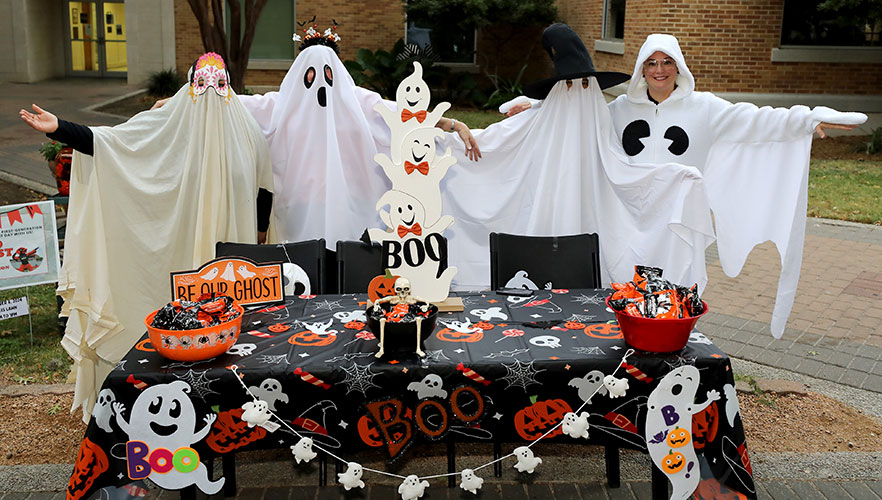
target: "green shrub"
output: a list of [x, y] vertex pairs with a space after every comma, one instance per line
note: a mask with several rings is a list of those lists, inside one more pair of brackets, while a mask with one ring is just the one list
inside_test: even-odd
[[523, 94], [522, 89], [521, 81], [528, 64], [524, 64], [517, 75], [512, 81], [495, 75], [488, 75], [495, 86], [495, 90], [491, 94], [483, 106], [486, 109], [493, 109], [497, 108], [502, 104], [510, 100]]
[[148, 78], [147, 85], [147, 94], [153, 97], [162, 98], [172, 96], [176, 93], [185, 82], [186, 78], [178, 73], [174, 68], [151, 73]]
[[878, 154], [882, 153], [882, 127], [878, 127], [873, 129], [869, 137], [869, 139], [866, 145], [866, 152], [869, 154]]

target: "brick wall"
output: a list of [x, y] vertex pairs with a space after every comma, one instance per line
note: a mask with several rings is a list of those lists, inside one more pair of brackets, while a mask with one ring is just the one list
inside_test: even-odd
[[639, 49], [648, 34], [655, 32], [670, 33], [678, 38], [689, 67], [695, 77], [697, 90], [721, 92], [852, 94], [879, 94], [882, 90], [882, 64], [826, 63], [774, 63], [770, 61], [771, 49], [779, 46], [784, 0], [705, 0], [700, 3], [693, 0], [643, 0], [627, 2], [625, 21], [624, 55], [593, 52], [594, 40], [601, 37], [603, 0], [558, 0], [560, 17], [580, 34], [591, 52], [597, 69], [622, 71], [630, 74]]

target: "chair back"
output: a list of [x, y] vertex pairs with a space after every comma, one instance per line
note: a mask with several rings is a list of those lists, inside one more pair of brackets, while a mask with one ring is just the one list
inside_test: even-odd
[[490, 233], [491, 290], [502, 288], [529, 288], [544, 289], [547, 283], [551, 283], [553, 288], [597, 288], [601, 286], [600, 274], [599, 241], [597, 234], [584, 234], [564, 236], [528, 236], [499, 233]]
[[280, 244], [269, 244], [263, 245], [226, 242], [216, 242], [216, 257], [245, 257], [259, 264], [279, 262], [296, 264], [304, 271], [309, 280], [309, 290], [311, 294], [318, 294], [327, 293], [327, 285], [325, 275], [325, 239], [316, 239], [299, 242]]
[[378, 245], [369, 245], [361, 241], [338, 241], [336, 245], [337, 281], [338, 293], [366, 293], [370, 282], [373, 278], [384, 273], [382, 258], [382, 247]]

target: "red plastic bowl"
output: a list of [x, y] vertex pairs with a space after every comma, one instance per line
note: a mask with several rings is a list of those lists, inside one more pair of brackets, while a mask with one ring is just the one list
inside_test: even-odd
[[145, 323], [152, 346], [162, 355], [169, 359], [179, 361], [199, 361], [209, 359], [221, 355], [234, 345], [239, 337], [244, 310], [239, 304], [232, 304], [239, 313], [238, 317], [230, 321], [209, 327], [190, 330], [165, 330], [151, 326], [154, 318], [158, 311], [151, 312], [145, 319]]
[[[690, 334], [698, 320], [702, 316], [709, 310], [708, 305], [702, 300], [704, 310], [700, 315], [692, 317], [672, 319], [635, 317], [621, 311], [614, 312], [627, 344], [642, 351], [664, 353], [678, 351], [682, 349], [688, 341]], [[608, 308], [610, 296], [605, 300]]]

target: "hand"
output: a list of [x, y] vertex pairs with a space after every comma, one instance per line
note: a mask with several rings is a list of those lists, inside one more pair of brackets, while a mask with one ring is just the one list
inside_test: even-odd
[[457, 132], [465, 145], [466, 153], [470, 160], [477, 161], [482, 157], [480, 150], [475, 139], [471, 133], [469, 127], [460, 121], [457, 121], [454, 127], [456, 132]]
[[206, 415], [203, 420], [205, 424], [211, 426], [209, 425], [213, 424], [217, 417], [217, 415], [213, 413]]
[[54, 133], [58, 128], [58, 118], [53, 114], [40, 108], [36, 104], [32, 104], [32, 107], [36, 114], [21, 109], [19, 113], [21, 118], [29, 125], [36, 130], [45, 133]]
[[852, 130], [857, 126], [855, 125], [847, 125], [837, 124], [825, 122], [820, 122], [815, 128], [815, 133], [816, 131], [820, 138], [825, 139], [826, 135], [824, 132], [825, 129]]
[[521, 112], [531, 108], [531, 103], [527, 102], [523, 102], [512, 106], [506, 114], [506, 116], [510, 117], [515, 115]]
[[267, 239], [267, 232], [265, 231], [258, 231], [257, 236], [257, 243], [260, 244], [265, 244]]
[[112, 413], [116, 414], [116, 415], [121, 417], [123, 412], [125, 411], [125, 407], [123, 403], [119, 402], [114, 402], [112, 405]]
[[161, 99], [156, 101], [150, 109], [150, 110], [159, 109], [171, 99], [170, 97], [168, 98]]
[[716, 390], [709, 390], [711, 391], [707, 391], [707, 400], [710, 401], [716, 401], [720, 400], [720, 393]]

